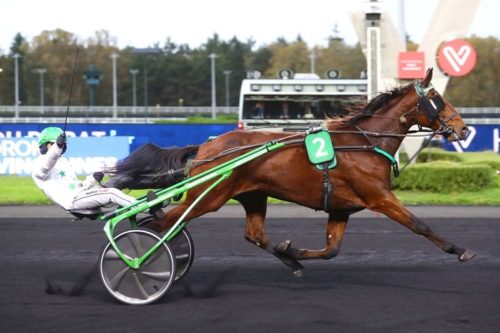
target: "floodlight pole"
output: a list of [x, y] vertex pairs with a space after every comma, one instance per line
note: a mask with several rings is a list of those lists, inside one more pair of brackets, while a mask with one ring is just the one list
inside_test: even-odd
[[40, 76], [40, 111], [42, 115], [44, 112], [44, 75], [47, 71], [47, 69], [45, 68], [38, 68], [40, 69], [36, 69], [36, 71]]
[[216, 54], [212, 52], [209, 56], [211, 60], [211, 96], [212, 102], [211, 100], [212, 114], [212, 119], [216, 119], [216, 89], [215, 68], [215, 58], [217, 58]]
[[147, 59], [147, 55], [152, 55], [159, 54], [161, 53], [161, 49], [157, 48], [137, 48], [133, 49], [133, 54], [143, 55], [144, 71], [143, 76], [144, 74], [144, 82], [143, 86], [144, 92], [144, 98], [145, 116], [147, 123], [149, 118], [148, 113], [148, 74]]
[[223, 73], [225, 76], [225, 96], [226, 108], [226, 112], [229, 113], [229, 77], [231, 73], [231, 70], [224, 70]]
[[133, 81], [132, 79], [133, 97], [133, 113], [136, 113], [137, 102], [137, 98], [136, 81], [136, 77], [139, 72], [139, 70], [137, 69], [130, 69], [130, 73], [132, 74]]
[[14, 53], [12, 57], [14, 58], [15, 62], [15, 99], [14, 103], [15, 113], [15, 119], [19, 118], [19, 71], [19, 67], [18, 63], [19, 63], [20, 54], [16, 53]]
[[311, 50], [309, 57], [310, 59], [310, 71], [311, 73], [315, 73], [315, 60], [317, 57], [314, 50], [315, 49]]
[[[0, 68], [0, 73], [4, 72], [3, 71], [3, 68]], [[0, 105], [1, 105], [1, 104], [0, 103]]]
[[116, 64], [116, 60], [119, 56], [118, 54], [114, 53], [111, 55], [112, 61], [112, 65], [113, 85], [113, 118], [117, 118], [117, 77]]

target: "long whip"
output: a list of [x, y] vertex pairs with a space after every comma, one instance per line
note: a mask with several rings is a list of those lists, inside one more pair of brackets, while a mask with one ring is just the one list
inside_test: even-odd
[[75, 56], [73, 69], [71, 82], [68, 100], [67, 108], [64, 126], [63, 128], [63, 132], [64, 134], [67, 126], [68, 117], [69, 113], [69, 109], [71, 102], [72, 91], [74, 82], [74, 80], [76, 69], [78, 59], [79, 49], [80, 48], [76, 47], [76, 52]]

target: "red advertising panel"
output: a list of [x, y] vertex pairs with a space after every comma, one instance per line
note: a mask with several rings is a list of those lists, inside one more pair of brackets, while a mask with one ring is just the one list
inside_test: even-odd
[[438, 53], [438, 62], [441, 69], [445, 73], [451, 76], [462, 76], [468, 74], [474, 67], [476, 63], [476, 54], [475, 50], [471, 44], [464, 40], [456, 39], [443, 43], [441, 46]]
[[399, 79], [410, 79], [425, 78], [425, 56], [424, 52], [399, 52], [398, 71], [398, 75]]

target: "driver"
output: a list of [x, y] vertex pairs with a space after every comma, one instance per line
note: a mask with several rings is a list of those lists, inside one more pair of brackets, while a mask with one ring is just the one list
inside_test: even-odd
[[79, 210], [100, 211], [100, 208], [109, 204], [115, 204], [123, 207], [135, 202], [135, 198], [127, 195], [115, 188], [107, 188], [95, 185], [102, 181], [104, 174], [101, 172], [95, 172], [92, 176], [88, 175], [84, 181], [78, 180], [74, 171], [66, 158], [62, 157], [67, 147], [65, 134], [59, 127], [47, 127], [40, 134], [38, 145], [39, 145], [40, 155], [35, 159], [32, 172], [32, 177], [35, 183], [48, 198], [66, 210]]

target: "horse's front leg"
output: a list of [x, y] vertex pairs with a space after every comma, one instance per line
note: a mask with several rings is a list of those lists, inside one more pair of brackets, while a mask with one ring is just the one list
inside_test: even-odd
[[290, 241], [284, 241], [277, 246], [276, 250], [298, 260], [309, 259], [330, 259], [338, 255], [349, 217], [348, 213], [335, 211], [334, 213], [329, 214], [326, 233], [326, 248], [319, 250], [297, 249], [292, 247]]
[[370, 209], [384, 214], [395, 221], [408, 228], [418, 235], [424, 236], [444, 251], [444, 252], [457, 255], [460, 262], [464, 262], [471, 259], [476, 255], [472, 251], [459, 247], [444, 239], [433, 231], [430, 227], [405, 208], [392, 192], [388, 192], [375, 202], [369, 205]]
[[300, 276], [302, 275], [303, 266], [295, 259], [286, 254], [280, 252], [276, 250], [274, 245], [267, 237], [265, 231], [265, 217], [267, 209], [267, 195], [261, 192], [251, 192], [242, 194], [235, 198], [243, 205], [246, 213], [246, 230], [245, 239], [251, 243], [272, 254], [293, 269], [295, 275]]

